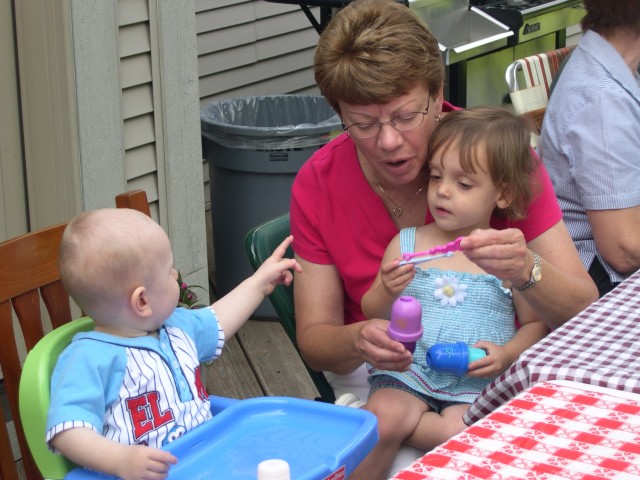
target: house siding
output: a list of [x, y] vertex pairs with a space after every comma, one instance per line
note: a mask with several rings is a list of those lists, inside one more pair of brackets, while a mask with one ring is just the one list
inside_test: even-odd
[[119, 76], [121, 92], [121, 110], [123, 125], [124, 170], [128, 189], [144, 189], [147, 193], [152, 214], [156, 218], [160, 217], [162, 211], [159, 207], [158, 174], [162, 167], [162, 162], [158, 162], [158, 150], [156, 144], [155, 113], [157, 109], [154, 103], [154, 76], [151, 32], [154, 28], [152, 24], [153, 20], [149, 13], [155, 2], [146, 0], [119, 0], [117, 6], [118, 44], [119, 50]]
[[[200, 106], [203, 107], [216, 100], [261, 95], [276, 95], [293, 93], [315, 95], [319, 93], [313, 77], [313, 57], [318, 38], [318, 34], [300, 8], [296, 5], [274, 3], [261, 0], [246, 1], [230, 0], [196, 0], [196, 18]], [[209, 170], [205, 158], [203, 166], [205, 204], [210, 207]], [[319, 8], [312, 8], [312, 13], [319, 19]]]
[[[254, 95], [296, 93], [315, 86], [312, 70], [314, 50], [319, 36], [298, 6], [272, 3], [261, 0], [246, 2], [222, 0], [196, 0], [196, 21], [198, 49], [198, 70], [200, 86], [200, 98], [203, 105], [218, 99], [245, 96], [248, 89]], [[294, 81], [286, 80], [293, 75]], [[318, 13], [317, 7], [311, 12]]]
[[141, 188], [146, 191], [152, 215], [166, 230], [172, 242], [175, 264], [187, 282], [203, 286], [202, 302], [208, 302], [208, 270], [204, 208], [190, 208], [203, 204], [196, 51], [195, 20], [194, 4], [168, 0], [71, 0], [74, 21], [73, 40], [76, 69], [82, 179], [82, 204], [84, 209], [113, 206], [114, 193]]

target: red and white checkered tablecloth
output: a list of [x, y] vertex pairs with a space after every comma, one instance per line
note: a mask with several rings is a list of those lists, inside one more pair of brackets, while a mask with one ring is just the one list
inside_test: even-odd
[[640, 270], [612, 291], [594, 303], [582, 312], [523, 353], [508, 370], [488, 385], [465, 414], [464, 420], [467, 425], [471, 425], [531, 385], [541, 381], [566, 380], [632, 392], [640, 394]]
[[540, 382], [524, 391], [490, 414], [393, 476], [394, 480], [442, 479], [470, 480], [475, 479], [529, 479], [552, 480], [566, 479], [577, 480], [613, 479], [626, 480], [640, 479], [640, 395], [572, 382]]

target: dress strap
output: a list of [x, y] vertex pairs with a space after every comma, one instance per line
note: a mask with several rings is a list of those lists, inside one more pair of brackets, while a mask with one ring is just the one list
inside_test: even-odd
[[400, 254], [409, 253], [413, 253], [415, 248], [416, 227], [407, 227], [400, 230], [400, 246], [401, 250]]

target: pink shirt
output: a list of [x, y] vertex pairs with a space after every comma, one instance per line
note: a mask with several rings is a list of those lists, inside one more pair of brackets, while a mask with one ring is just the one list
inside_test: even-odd
[[[383, 202], [370, 187], [363, 174], [358, 161], [355, 145], [347, 134], [342, 134], [317, 151], [300, 169], [293, 184], [290, 210], [291, 231], [294, 236], [294, 251], [303, 259], [312, 263], [336, 266], [343, 283], [345, 294], [344, 316], [346, 325], [365, 319], [360, 307], [361, 298], [373, 282], [380, 267], [380, 262], [389, 243], [399, 232], [385, 208]], [[511, 221], [493, 217], [491, 224], [493, 228], [500, 229], [514, 227], [520, 229], [528, 242], [555, 225], [562, 217], [553, 188], [545, 168], [541, 162], [537, 174], [541, 192], [528, 208], [528, 216], [525, 220]], [[425, 225], [433, 222], [432, 214], [427, 210]], [[443, 110], [449, 111], [454, 108], [445, 102]]]

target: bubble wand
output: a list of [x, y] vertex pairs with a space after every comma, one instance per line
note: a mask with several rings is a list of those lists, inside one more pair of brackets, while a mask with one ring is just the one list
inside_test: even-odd
[[402, 254], [402, 261], [399, 262], [399, 265], [412, 264], [417, 264], [433, 260], [439, 258], [448, 257], [452, 256], [454, 251], [461, 250], [460, 245], [461, 242], [464, 237], [458, 237], [457, 239], [444, 245], [436, 246], [426, 251], [420, 252]]

